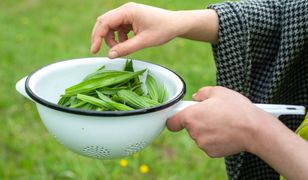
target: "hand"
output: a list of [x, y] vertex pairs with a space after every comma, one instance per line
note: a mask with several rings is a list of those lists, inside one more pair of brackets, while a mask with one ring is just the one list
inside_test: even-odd
[[[147, 47], [160, 45], [165, 43], [178, 36], [190, 39], [213, 42], [217, 40], [218, 28], [218, 18], [216, 12], [212, 10], [176, 11], [170, 11], [145, 5], [133, 3], [127, 3], [120, 7], [110, 11], [98, 17], [92, 32], [92, 40], [91, 53], [97, 53], [100, 49], [103, 39], [110, 48], [108, 55], [110, 58], [114, 58], [126, 55], [136, 51]], [[134, 35], [135, 36], [128, 40], [128, 32], [133, 31]], [[118, 42], [115, 38], [115, 33], [118, 33]]]
[[259, 119], [269, 118], [273, 118], [273, 117], [260, 109], [250, 102], [250, 100], [236, 92], [223, 87], [204, 87], [197, 92], [193, 97], [193, 99], [201, 102], [183, 110], [167, 121], [167, 126], [170, 131], [178, 131], [184, 128], [186, 128], [192, 139], [194, 139], [198, 146], [203, 150], [211, 157], [219, 157], [226, 156], [244, 151], [251, 151], [252, 147], [251, 146], [259, 124]]
[[186, 128], [191, 137], [195, 140], [199, 147], [207, 153], [211, 157], [219, 157], [226, 156], [245, 151], [255, 154], [266, 162], [278, 172], [288, 179], [308, 179], [308, 143], [289, 129], [275, 117], [258, 108], [250, 102], [250, 100], [237, 92], [221, 87], [204, 87], [197, 92], [193, 97], [193, 99], [200, 102], [183, 110], [175, 115], [167, 121], [167, 126], [170, 131], [177, 131]]
[[[93, 29], [92, 38], [92, 46], [91, 50], [94, 54], [99, 51], [102, 42], [102, 38], [104, 38], [105, 42], [111, 49], [108, 56], [112, 58], [126, 55], [140, 49], [151, 46], [163, 44], [178, 35], [178, 26], [174, 24], [178, 23], [174, 12], [158, 8], [134, 3], [128, 3], [118, 8], [110, 11], [97, 18], [97, 21]], [[128, 40], [127, 34], [132, 30], [135, 36]], [[118, 32], [119, 42], [115, 40], [114, 32]]]

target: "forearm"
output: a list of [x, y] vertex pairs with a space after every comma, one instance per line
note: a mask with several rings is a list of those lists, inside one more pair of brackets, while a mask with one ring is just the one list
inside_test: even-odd
[[272, 167], [281, 174], [288, 179], [308, 179], [308, 143], [290, 130], [280, 122], [280, 121], [273, 117], [268, 116], [268, 117], [261, 120], [262, 122], [258, 128], [256, 132], [255, 140], [252, 145], [250, 151], [258, 156], [265, 161]]
[[215, 10], [209, 9], [205, 10], [201, 10], [181, 11], [176, 11], [176, 20], [179, 24], [180, 30], [179, 36], [188, 39], [201, 41], [213, 43], [217, 43], [218, 39], [218, 35], [219, 23], [218, 16]]

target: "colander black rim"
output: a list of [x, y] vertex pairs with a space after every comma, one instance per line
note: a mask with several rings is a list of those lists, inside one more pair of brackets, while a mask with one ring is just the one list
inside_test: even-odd
[[[92, 116], [129, 116], [133, 115], [144, 114], [159, 111], [167, 108], [177, 103], [178, 102], [185, 96], [186, 92], [186, 86], [185, 82], [182, 77], [177, 74], [177, 73], [164, 66], [151, 62], [142, 60], [144, 62], [145, 62], [159, 66], [166, 69], [171, 72], [173, 73], [179, 78], [183, 85], [183, 87], [179, 94], [178, 94], [172, 99], [167, 102], [157, 106], [146, 108], [127, 111], [97, 111], [78, 109], [70, 108], [58, 105], [59, 104], [52, 103], [36, 95], [31, 89], [29, 84], [30, 82], [31, 77], [33, 77], [35, 73], [48, 66], [51, 65], [63, 62], [65, 62], [63, 61], [58, 62], [47, 65], [41, 67], [29, 74], [27, 78], [26, 77], [25, 88], [26, 92], [35, 102], [47, 107], [55, 110], [73, 114]], [[84, 58], [80, 58], [76, 59], [64, 60], [66, 61], [77, 60], [82, 59]], [[141, 60], [137, 60], [137, 61], [141, 61]]]

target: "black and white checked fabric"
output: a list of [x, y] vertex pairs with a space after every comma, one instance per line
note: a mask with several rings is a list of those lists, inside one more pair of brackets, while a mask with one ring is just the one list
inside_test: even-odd
[[[233, 89], [245, 95], [254, 103], [291, 104], [308, 106], [308, 0], [249, 0], [237, 2], [226, 2], [209, 6], [209, 8], [216, 10], [219, 16], [220, 25], [219, 34], [219, 44], [213, 46], [217, 70], [217, 84]], [[252, 154], [243, 151], [242, 153], [225, 158], [226, 166], [229, 179], [258, 179], [262, 180], [271, 179], [279, 179], [279, 174], [259, 158]], [[279, 119], [291, 129], [295, 130], [304, 117], [296, 116], [284, 116]]]

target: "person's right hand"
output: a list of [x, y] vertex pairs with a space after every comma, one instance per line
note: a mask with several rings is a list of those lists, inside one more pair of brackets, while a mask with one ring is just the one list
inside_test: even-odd
[[[92, 33], [92, 45], [91, 50], [93, 54], [99, 51], [103, 38], [108, 46], [111, 48], [108, 54], [110, 58], [113, 58], [126, 55], [143, 48], [162, 44], [172, 39], [178, 35], [180, 30], [176, 24], [179, 23], [174, 11], [170, 11], [150, 6], [133, 3], [127, 3], [120, 7], [110, 11], [98, 17]], [[133, 31], [135, 36], [129, 40], [127, 35], [131, 30]], [[118, 43], [115, 37], [115, 32], [118, 32]]]
[[[114, 58], [126, 55], [141, 49], [152, 46], [160, 45], [169, 41], [177, 36], [197, 40], [214, 42], [217, 40], [218, 22], [217, 13], [213, 10], [204, 10], [182, 11], [171, 11], [145, 5], [133, 3], [127, 3], [120, 7], [112, 10], [98, 17], [92, 32], [92, 41], [91, 52], [96, 53], [99, 51], [102, 44], [103, 38], [107, 45], [111, 48], [108, 54], [109, 58]], [[131, 31], [133, 31], [134, 35], [130, 40], [127, 35]], [[118, 35], [118, 40], [114, 37], [116, 32]]]

